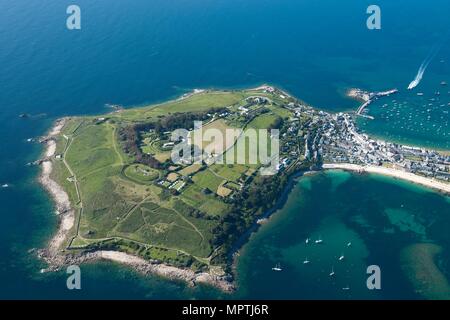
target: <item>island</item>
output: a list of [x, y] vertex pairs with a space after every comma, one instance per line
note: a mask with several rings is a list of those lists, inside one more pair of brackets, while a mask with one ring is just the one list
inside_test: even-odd
[[[209, 284], [228, 292], [235, 290], [234, 260], [240, 247], [248, 238], [248, 234], [267, 219], [292, 180], [307, 172], [329, 169], [339, 169], [386, 174], [434, 188], [445, 193], [450, 193], [450, 157], [445, 153], [373, 139], [358, 129], [354, 120], [356, 113], [330, 113], [316, 109], [280, 89], [267, 85], [256, 88], [244, 90], [197, 90], [178, 99], [161, 104], [134, 108], [114, 108], [113, 112], [104, 115], [67, 117], [57, 120], [48, 135], [39, 140], [47, 146], [44, 156], [34, 163], [42, 166], [40, 181], [53, 197], [60, 222], [58, 230], [47, 247], [37, 252], [49, 265], [44, 271], [56, 270], [68, 265], [106, 259], [126, 264], [145, 274], [151, 273], [192, 284]], [[209, 158], [191, 163], [173, 162], [172, 152], [182, 139], [172, 140], [174, 131], [183, 127], [193, 136], [198, 129], [213, 129], [217, 132], [225, 132], [230, 129], [238, 129], [243, 133], [224, 145], [223, 154], [209, 154]], [[230, 156], [230, 147], [246, 139], [246, 131], [263, 129], [279, 133], [279, 153], [275, 173], [270, 175], [260, 174], [267, 163], [249, 161], [257, 148], [248, 148], [243, 161], [232, 163], [220, 163], [217, 159]], [[211, 150], [211, 140], [196, 144], [198, 150]], [[200, 120], [203, 128], [196, 127]]]

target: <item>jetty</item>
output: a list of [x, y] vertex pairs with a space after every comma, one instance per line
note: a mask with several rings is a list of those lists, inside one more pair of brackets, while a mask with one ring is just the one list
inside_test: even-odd
[[371, 119], [375, 119], [373, 117], [368, 115], [364, 114], [364, 110], [371, 104], [375, 101], [382, 97], [389, 96], [398, 93], [398, 89], [393, 89], [385, 91], [377, 92], [370, 92], [364, 91], [360, 89], [352, 89], [348, 91], [348, 96], [363, 102], [363, 104], [359, 106], [356, 112], [356, 115], [364, 117]]

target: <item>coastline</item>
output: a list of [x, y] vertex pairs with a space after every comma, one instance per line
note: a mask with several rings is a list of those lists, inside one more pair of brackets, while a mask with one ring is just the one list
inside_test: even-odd
[[75, 212], [70, 203], [68, 194], [64, 191], [62, 187], [55, 182], [51, 177], [53, 166], [51, 159], [55, 154], [56, 150], [56, 146], [55, 137], [60, 133], [66, 122], [66, 118], [56, 120], [47, 137], [45, 144], [46, 144], [45, 154], [46, 160], [41, 163], [42, 167], [41, 173], [39, 177], [39, 181], [51, 196], [54, 202], [59, 220], [58, 228], [56, 234], [51, 239], [48, 245], [46, 256], [50, 259], [54, 261], [58, 260], [59, 252], [58, 251], [65, 240], [69, 231], [73, 228], [75, 221]]
[[75, 210], [71, 205], [68, 194], [64, 190], [57, 182], [50, 178], [53, 168], [52, 159], [55, 155], [56, 149], [56, 144], [55, 139], [61, 132], [68, 118], [57, 119], [46, 137], [45, 142], [46, 147], [44, 151], [45, 159], [41, 164], [42, 168], [39, 178], [39, 182], [50, 195], [56, 208], [56, 214], [58, 217], [58, 225], [56, 233], [49, 241], [45, 248], [37, 250], [37, 256], [42, 259], [48, 264], [47, 268], [41, 270], [41, 273], [61, 270], [62, 267], [77, 264], [102, 260], [107, 260], [126, 265], [132, 268], [136, 271], [144, 275], [153, 274], [174, 280], [180, 280], [185, 282], [192, 286], [199, 284], [203, 284], [210, 285], [228, 293], [234, 292], [235, 288], [235, 284], [228, 277], [206, 272], [197, 273], [189, 269], [183, 269], [151, 261], [145, 260], [137, 256], [117, 251], [103, 251], [85, 252], [76, 254], [68, 253], [66, 249], [61, 247], [75, 224]]
[[350, 171], [372, 173], [388, 176], [396, 178], [417, 184], [439, 191], [446, 194], [450, 194], [450, 184], [438, 181], [434, 179], [428, 178], [404, 171], [390, 168], [373, 166], [371, 165], [365, 166], [347, 163], [333, 163], [331, 164], [323, 164], [322, 168], [326, 170], [340, 169]]
[[183, 269], [160, 263], [145, 260], [137, 256], [118, 251], [109, 251], [103, 250], [86, 252], [75, 254], [67, 254], [50, 257], [46, 255], [46, 250], [44, 249], [37, 254], [49, 264], [49, 268], [41, 270], [42, 273], [46, 272], [57, 271], [69, 265], [79, 265], [87, 263], [94, 263], [100, 261], [107, 261], [117, 263], [131, 268], [142, 275], [154, 275], [176, 281], [181, 281], [187, 283], [189, 287], [194, 287], [200, 284], [208, 285], [216, 288], [226, 293], [233, 293], [236, 289], [234, 283], [223, 277], [206, 272], [197, 273], [189, 269]]
[[[58, 213], [59, 222], [57, 231], [48, 244], [47, 248], [38, 251], [38, 255], [48, 263], [49, 267], [43, 271], [54, 271], [68, 265], [101, 260], [107, 260], [126, 265], [144, 275], [153, 274], [175, 280], [180, 280], [192, 285], [199, 283], [207, 284], [229, 293], [236, 290], [237, 285], [235, 280], [231, 280], [229, 276], [218, 275], [214, 274], [214, 269], [207, 272], [196, 273], [190, 269], [184, 269], [178, 268], [153, 261], [148, 261], [137, 256], [117, 251], [71, 252], [61, 247], [75, 224], [75, 209], [71, 207], [68, 195], [59, 184], [50, 178], [53, 167], [51, 158], [55, 156], [56, 148], [55, 138], [61, 133], [67, 118], [57, 120], [47, 136], [46, 142], [45, 159], [42, 163], [42, 170], [39, 180], [52, 197]], [[399, 170], [373, 166], [364, 166], [342, 163], [324, 164], [322, 169], [340, 169], [352, 171], [373, 173], [390, 176], [435, 189], [450, 195], [450, 185], [432, 179], [419, 176]], [[241, 244], [232, 250], [233, 257], [231, 267], [235, 269], [240, 250], [253, 233], [258, 229], [259, 225], [257, 222], [246, 234]], [[276, 206], [264, 214], [265, 220], [280, 207]], [[189, 95], [190, 96], [208, 91], [197, 89]], [[250, 90], [258, 90], [268, 87], [264, 85]], [[183, 96], [178, 99], [184, 99], [188, 96]], [[307, 171], [302, 174], [313, 174]]]

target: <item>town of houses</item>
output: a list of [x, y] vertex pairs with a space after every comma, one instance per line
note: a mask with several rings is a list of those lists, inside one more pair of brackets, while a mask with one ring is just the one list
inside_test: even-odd
[[304, 158], [312, 159], [321, 163], [346, 163], [364, 165], [386, 166], [420, 175], [445, 181], [450, 181], [450, 156], [442, 154], [436, 151], [373, 139], [358, 129], [351, 114], [343, 113], [331, 114], [323, 111], [319, 111], [307, 106], [294, 104], [288, 106], [298, 118], [306, 114], [310, 120], [304, 123], [299, 135], [304, 139]]

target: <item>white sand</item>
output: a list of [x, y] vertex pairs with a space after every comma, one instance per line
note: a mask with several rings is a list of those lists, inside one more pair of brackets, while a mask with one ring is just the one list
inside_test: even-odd
[[323, 167], [325, 169], [340, 169], [352, 171], [365, 172], [378, 174], [385, 175], [401, 179], [408, 181], [431, 188], [441, 191], [445, 193], [450, 194], [450, 184], [434, 179], [421, 176], [408, 172], [396, 169], [389, 168], [369, 165], [370, 166], [364, 166], [352, 164], [342, 163], [335, 164], [324, 164]]

